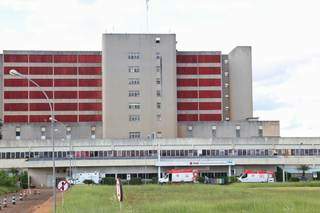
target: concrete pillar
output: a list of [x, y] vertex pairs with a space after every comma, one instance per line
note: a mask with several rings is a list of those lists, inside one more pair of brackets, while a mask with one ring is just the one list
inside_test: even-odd
[[228, 168], [228, 175], [230, 178], [231, 174], [231, 165], [229, 165]]
[[285, 166], [283, 166], [283, 182], [287, 181], [286, 180], [285, 175]]

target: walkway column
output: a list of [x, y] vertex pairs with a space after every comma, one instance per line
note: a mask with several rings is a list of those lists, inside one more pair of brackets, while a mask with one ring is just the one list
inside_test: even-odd
[[232, 176], [231, 173], [231, 165], [229, 165], [228, 168], [228, 175], [229, 177]]
[[282, 173], [283, 177], [283, 182], [287, 181], [286, 180], [285, 175], [285, 166], [283, 164], [283, 175]]

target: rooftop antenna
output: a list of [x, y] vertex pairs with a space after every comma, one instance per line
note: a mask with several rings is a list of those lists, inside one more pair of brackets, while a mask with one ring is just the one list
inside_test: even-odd
[[148, 34], [149, 30], [149, 16], [148, 18], [149, 12], [149, 4], [150, 0], [146, 0], [146, 30]]

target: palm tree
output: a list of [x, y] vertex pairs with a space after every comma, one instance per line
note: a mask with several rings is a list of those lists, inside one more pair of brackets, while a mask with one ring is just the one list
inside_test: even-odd
[[307, 165], [302, 165], [297, 168], [297, 169], [302, 171], [302, 178], [304, 181], [305, 177], [305, 172], [311, 168]]

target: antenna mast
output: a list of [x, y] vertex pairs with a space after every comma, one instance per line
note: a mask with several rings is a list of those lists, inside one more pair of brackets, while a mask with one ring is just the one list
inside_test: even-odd
[[151, 0], [146, 0], [146, 30], [148, 34], [149, 30], [149, 16], [148, 18], [149, 14], [149, 1]]

